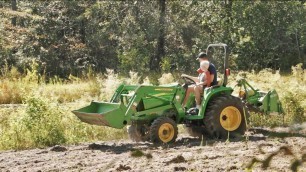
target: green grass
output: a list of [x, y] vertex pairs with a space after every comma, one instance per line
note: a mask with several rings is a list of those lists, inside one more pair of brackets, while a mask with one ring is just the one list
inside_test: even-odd
[[[126, 129], [113, 129], [108, 127], [94, 126], [81, 122], [71, 111], [87, 105], [92, 100], [108, 101], [112, 95], [117, 86], [122, 83], [131, 84], [138, 84], [140, 80], [140, 76], [136, 73], [131, 72], [129, 78], [122, 78], [109, 69], [106, 75], [97, 75], [93, 74], [79, 78], [72, 76], [69, 77], [70, 80], [63, 80], [57, 77], [54, 77], [46, 81], [45, 77], [38, 75], [34, 65], [28, 71], [26, 75], [22, 75], [15, 69], [3, 68], [0, 83], [0, 104], [22, 104], [24, 106], [0, 108], [0, 150], [17, 149], [25, 149], [29, 148], [50, 146], [58, 144], [69, 144], [99, 140], [126, 139], [127, 137]], [[252, 126], [263, 126], [272, 127], [285, 125], [289, 125], [306, 121], [305, 115], [306, 103], [306, 72], [298, 66], [294, 67], [291, 75], [282, 76], [278, 72], [273, 73], [267, 69], [258, 73], [251, 73], [241, 72], [230, 76], [229, 85], [234, 86], [237, 78], [245, 75], [248, 81], [255, 87], [261, 90], [266, 91], [275, 88], [279, 95], [286, 113], [284, 117], [277, 115], [264, 116], [257, 114], [252, 114], [250, 120]], [[170, 74], [164, 74], [158, 81], [162, 84], [169, 83], [175, 81], [174, 77]], [[150, 82], [147, 77], [144, 81], [148, 85]]]

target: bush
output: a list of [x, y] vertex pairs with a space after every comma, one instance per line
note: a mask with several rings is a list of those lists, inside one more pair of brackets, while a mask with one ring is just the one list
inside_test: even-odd
[[301, 105], [298, 95], [295, 95], [290, 92], [288, 92], [286, 96], [284, 98], [284, 102], [286, 114], [286, 121], [288, 121], [288, 123], [293, 124], [306, 122], [306, 117], [304, 114], [304, 109]]
[[64, 133], [64, 126], [61, 121], [63, 117], [62, 118], [63, 113], [58, 107], [53, 105], [48, 101], [41, 98], [31, 97], [26, 100], [27, 107], [26, 108], [26, 113], [23, 117], [22, 121], [27, 131], [30, 132], [29, 136], [35, 147], [46, 146], [50, 146], [65, 143], [67, 140]]
[[[22, 132], [21, 131], [20, 132], [21, 128], [19, 124], [19, 120], [16, 118], [17, 116], [13, 109], [11, 108], [4, 108], [0, 110], [0, 150], [2, 149], [6, 149], [19, 148], [19, 146], [23, 142], [19, 139]], [[11, 119], [15, 118], [14, 119], [14, 120]]]

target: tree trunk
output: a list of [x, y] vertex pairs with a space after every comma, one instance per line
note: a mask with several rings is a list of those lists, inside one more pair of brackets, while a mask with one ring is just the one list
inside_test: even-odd
[[[11, 0], [11, 6], [13, 11], [17, 11], [17, 0]], [[16, 17], [13, 17], [11, 21], [11, 24], [14, 26], [16, 26]]]
[[226, 26], [225, 35], [225, 39], [227, 43], [230, 47], [233, 47], [231, 41], [231, 37], [230, 33], [231, 35], [232, 21], [232, 0], [225, 0], [225, 4], [226, 16]]
[[165, 16], [166, 4], [166, 0], [159, 0], [159, 8], [160, 12], [159, 21], [159, 33], [157, 43], [157, 49], [155, 55], [151, 58], [150, 63], [150, 68], [151, 70], [160, 71], [160, 63], [162, 58], [164, 57], [165, 53], [165, 48], [164, 50], [165, 42]]

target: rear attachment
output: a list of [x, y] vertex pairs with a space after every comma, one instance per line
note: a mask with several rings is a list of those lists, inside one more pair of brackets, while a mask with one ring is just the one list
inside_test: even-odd
[[249, 109], [251, 111], [259, 113], [269, 114], [275, 112], [279, 114], [283, 114], [284, 112], [278, 95], [276, 91], [272, 90], [267, 92], [263, 92], [253, 88], [245, 79], [239, 79], [237, 84], [240, 88], [239, 96], [245, 103]]

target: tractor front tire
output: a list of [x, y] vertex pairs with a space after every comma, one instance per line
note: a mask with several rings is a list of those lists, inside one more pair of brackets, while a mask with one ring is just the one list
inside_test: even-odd
[[[205, 115], [204, 119], [204, 123], [206, 130], [210, 137], [218, 139], [227, 139], [229, 135], [230, 138], [240, 137], [245, 133], [246, 129], [246, 121], [250, 115], [240, 99], [236, 97], [229, 95], [223, 95], [213, 99], [208, 105]], [[245, 115], [244, 113], [245, 110]]]
[[150, 128], [150, 136], [151, 140], [154, 144], [165, 143], [170, 143], [175, 142], [176, 139], [178, 134], [178, 130], [176, 122], [170, 118], [166, 117], [160, 117], [156, 119], [155, 119], [152, 124]]
[[146, 126], [142, 125], [132, 124], [132, 125], [128, 127], [128, 131], [129, 137], [132, 141], [136, 142], [140, 142], [149, 141], [150, 139], [149, 131], [148, 131]]

